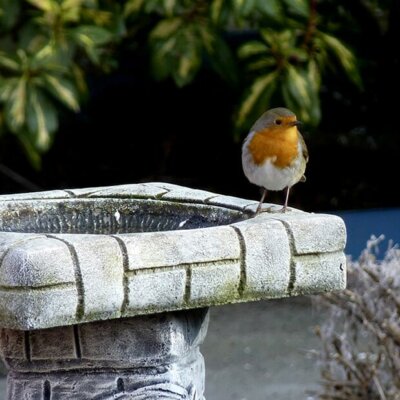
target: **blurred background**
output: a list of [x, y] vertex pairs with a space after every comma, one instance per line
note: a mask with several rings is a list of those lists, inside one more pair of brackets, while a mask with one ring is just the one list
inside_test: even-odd
[[[112, 1], [90, 0], [0, 0], [0, 192], [6, 193], [160, 180], [247, 198], [259, 198], [259, 189], [248, 183], [242, 174], [240, 154], [241, 142], [254, 121], [268, 108], [282, 106], [292, 109], [303, 123], [302, 132], [311, 151], [306, 183], [297, 185], [290, 196], [292, 205], [308, 211], [319, 211], [399, 206], [399, 197], [394, 186], [400, 143], [396, 95], [399, 89], [399, 53], [397, 49], [400, 12], [399, 2], [394, 0], [360, 0], [349, 2], [333, 0], [193, 0], [142, 0]], [[282, 203], [283, 193], [273, 193], [269, 200]]]
[[[345, 218], [349, 235], [348, 253], [357, 257], [372, 232], [400, 241], [400, 197], [396, 188], [400, 142], [398, 114], [399, 72], [400, 3], [396, 0], [192, 0], [0, 0], [0, 193], [8, 193], [156, 181], [166, 181], [244, 198], [259, 199], [259, 189], [246, 181], [241, 168], [241, 143], [254, 121], [268, 108], [284, 106], [295, 112], [303, 124], [301, 129], [310, 151], [306, 183], [296, 185], [291, 194], [290, 205], [308, 211], [337, 213]], [[238, 325], [228, 325], [226, 315], [234, 315], [238, 306], [216, 309], [216, 324], [205, 346], [211, 360], [208, 379], [214, 394], [222, 382], [218, 399], [245, 399], [245, 395], [232, 383], [232, 393], [226, 394], [225, 376], [232, 375], [232, 369], [223, 370], [212, 344], [226, 328], [234, 332]], [[264, 380], [274, 374], [277, 359], [269, 353], [260, 353], [265, 336], [260, 334], [255, 342], [243, 344], [242, 340], [253, 340], [243, 329], [224, 343], [232, 349], [239, 346], [238, 360], [256, 350], [260, 366], [268, 359]], [[265, 326], [276, 326], [277, 339], [283, 348], [293, 342], [294, 336], [281, 337], [291, 314], [280, 321], [276, 306], [246, 305], [250, 316], [266, 309]], [[316, 322], [309, 305], [280, 303], [284, 310], [295, 309], [297, 316], [287, 334]], [[302, 371], [304, 356], [293, 361], [282, 349], [281, 360], [294, 371]], [[298, 385], [308, 381], [301, 373], [293, 387], [293, 397], [288, 394], [273, 398], [297, 398]], [[283, 193], [271, 193], [268, 201], [283, 204]], [[312, 382], [317, 380], [316, 368], [307, 360]], [[249, 361], [240, 373], [255, 376]], [[264, 398], [266, 391], [248, 397], [256, 400]], [[312, 335], [306, 327], [305, 344]], [[284, 368], [283, 381], [289, 374]], [[225, 367], [231, 368], [232, 360]]]

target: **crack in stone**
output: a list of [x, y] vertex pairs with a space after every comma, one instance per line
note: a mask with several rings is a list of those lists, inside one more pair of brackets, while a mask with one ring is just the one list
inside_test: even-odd
[[77, 325], [73, 325], [74, 346], [75, 348], [76, 358], [81, 359], [82, 357], [81, 344], [79, 326]]
[[191, 295], [191, 287], [192, 275], [192, 271], [191, 267], [187, 267], [189, 268], [186, 268], [186, 278], [185, 287], [184, 300], [183, 298], [184, 304], [188, 305], [190, 303]]
[[51, 386], [49, 381], [47, 380], [45, 380], [43, 386], [43, 400], [51, 400]]
[[204, 261], [194, 262], [188, 262], [171, 265], [163, 266], [146, 267], [128, 270], [126, 273], [129, 276], [141, 274], [151, 274], [159, 272], [168, 272], [186, 268], [195, 267], [201, 267], [203, 268], [212, 265], [222, 265], [234, 263], [240, 261], [240, 258], [228, 258], [224, 259], [220, 259]]
[[75, 287], [75, 282], [58, 282], [60, 283], [49, 284], [38, 286], [11, 286], [1, 285], [0, 287], [0, 291], [9, 292], [25, 292], [38, 291], [36, 292], [44, 291], [64, 289], [68, 289], [74, 287]]
[[119, 237], [117, 236], [111, 235], [110, 237], [114, 238], [117, 242], [119, 246], [120, 250], [122, 254], [123, 266], [124, 273], [123, 274], [122, 283], [123, 287], [124, 295], [120, 311], [122, 316], [125, 314], [127, 309], [129, 305], [129, 284], [128, 279], [129, 265], [129, 261], [128, 254], [125, 242]]
[[24, 331], [24, 353], [25, 357], [28, 362], [31, 362], [31, 350], [30, 335], [30, 331]]
[[66, 245], [70, 253], [72, 259], [75, 277], [75, 280], [77, 291], [78, 302], [76, 310], [76, 318], [78, 321], [82, 319], [84, 315], [85, 311], [85, 307], [84, 290], [82, 275], [78, 256], [76, 250], [73, 245], [66, 240], [52, 235], [45, 235], [49, 238], [53, 239], [58, 240]]
[[246, 260], [246, 256], [247, 252], [246, 243], [243, 235], [239, 228], [235, 226], [231, 226], [237, 235], [240, 247], [240, 279], [238, 289], [239, 296], [242, 297], [246, 287], [247, 281]]
[[287, 292], [288, 296], [292, 296], [293, 294], [294, 287], [296, 282], [296, 274], [295, 261], [294, 257], [296, 253], [295, 249], [294, 238], [292, 230], [291, 230], [289, 225], [286, 221], [276, 218], [270, 218], [273, 220], [281, 222], [285, 229], [288, 238], [290, 251], [291, 255], [290, 261], [289, 282], [287, 288]]

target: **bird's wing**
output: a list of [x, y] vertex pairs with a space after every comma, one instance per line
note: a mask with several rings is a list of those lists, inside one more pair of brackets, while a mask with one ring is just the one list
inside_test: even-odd
[[301, 144], [302, 149], [302, 153], [306, 163], [307, 163], [309, 159], [309, 155], [307, 147], [303, 137], [301, 134], [302, 133], [299, 133], [299, 137]]

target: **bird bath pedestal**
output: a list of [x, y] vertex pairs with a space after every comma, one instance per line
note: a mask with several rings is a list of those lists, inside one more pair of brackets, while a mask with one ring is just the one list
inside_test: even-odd
[[263, 212], [254, 218], [255, 202], [164, 183], [142, 184], [0, 196], [0, 345], [2, 356], [8, 368], [8, 400], [163, 399], [203, 400], [204, 386], [204, 362], [198, 348], [206, 335], [209, 306], [339, 290], [345, 288], [345, 226], [339, 217], [291, 210], [287, 213]]

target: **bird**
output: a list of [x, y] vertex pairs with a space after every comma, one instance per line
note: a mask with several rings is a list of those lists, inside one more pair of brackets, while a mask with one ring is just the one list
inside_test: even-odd
[[250, 182], [261, 187], [263, 190], [261, 199], [255, 213], [259, 214], [268, 191], [280, 191], [286, 189], [285, 202], [280, 212], [287, 212], [290, 188], [299, 181], [304, 182], [306, 179], [304, 174], [309, 157], [308, 150], [303, 137], [297, 128], [301, 123], [293, 112], [283, 107], [269, 109], [261, 115], [251, 128], [243, 143], [242, 150], [242, 166], [245, 175]]

